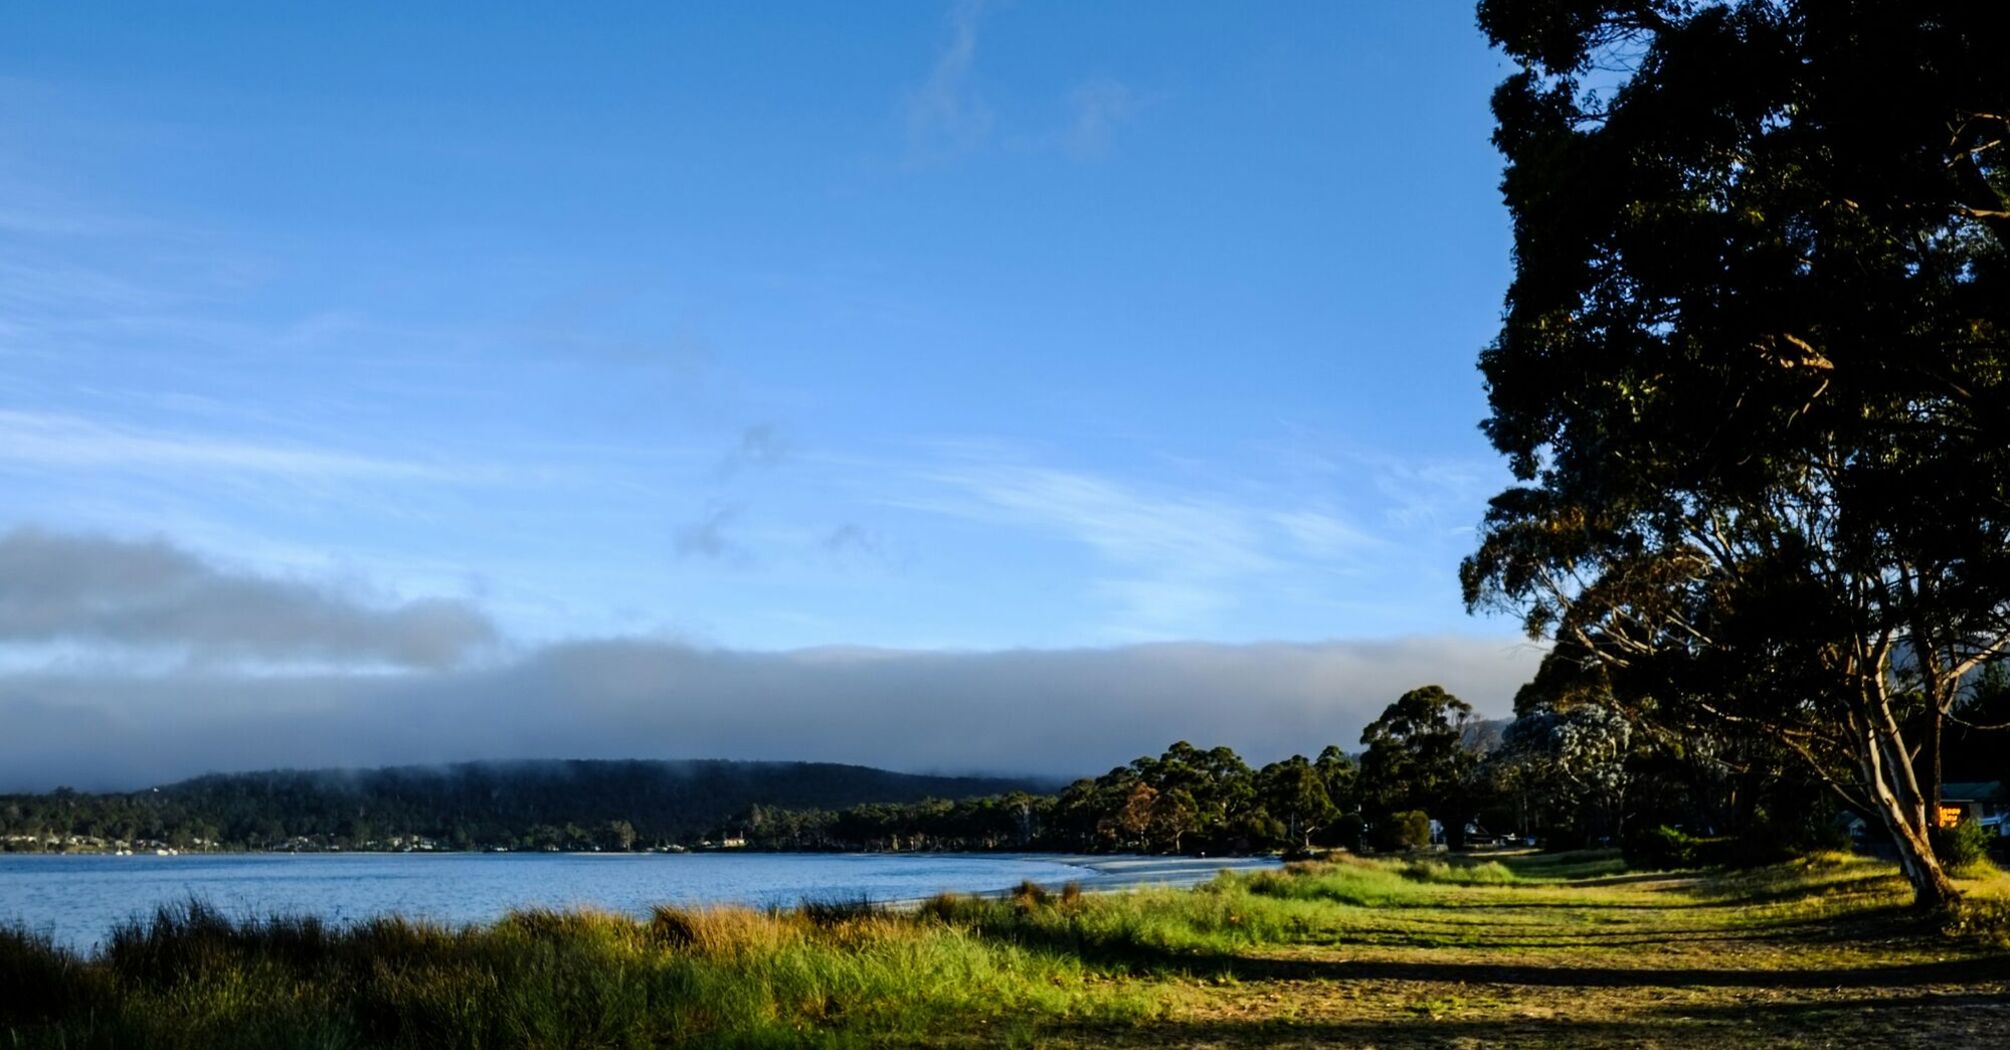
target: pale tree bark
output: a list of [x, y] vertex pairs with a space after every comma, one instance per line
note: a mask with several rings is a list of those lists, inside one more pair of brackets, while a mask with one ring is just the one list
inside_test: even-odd
[[1943, 907], [1955, 902], [1962, 896], [1940, 863], [1932, 844], [1929, 805], [1919, 788], [1896, 719], [1892, 717], [1885, 683], [1879, 681], [1865, 684], [1865, 707], [1875, 709], [1876, 719], [1861, 725], [1857, 738], [1861, 780], [1875, 812], [1897, 850], [1902, 871], [1913, 888], [1915, 905], [1925, 908]]

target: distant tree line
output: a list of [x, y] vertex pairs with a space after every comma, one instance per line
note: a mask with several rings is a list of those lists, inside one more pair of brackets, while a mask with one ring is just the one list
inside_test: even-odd
[[1037, 790], [1043, 785], [1028, 780], [909, 775], [856, 766], [816, 763], [597, 761], [529, 761], [349, 771], [281, 771], [212, 775], [136, 792], [91, 794], [69, 790], [0, 796], [0, 849], [107, 849], [121, 843], [137, 848], [318, 849], [503, 849], [614, 850], [698, 842], [757, 803], [803, 807], [842, 807], [869, 801], [907, 801]]
[[[753, 808], [732, 826], [750, 847], [783, 850], [1024, 850], [1212, 854], [1316, 849], [1389, 850], [1511, 842], [1555, 848], [1630, 844], [1668, 834], [1709, 842], [1708, 860], [1757, 863], [1811, 849], [1847, 846], [1850, 815], [1872, 822], [1875, 815], [1849, 811], [1791, 752], [1765, 737], [1710, 723], [1677, 722], [1580, 669], [1566, 654], [1546, 662], [1540, 675], [1517, 694], [1513, 720], [1481, 720], [1467, 703], [1434, 684], [1404, 693], [1366, 727], [1354, 755], [1333, 747], [1253, 768], [1228, 747], [1202, 749], [1186, 742], [1070, 785], [1057, 795], [1016, 792], [952, 802], [876, 803], [836, 809]], [[1976, 725], [2010, 721], [2010, 675], [1996, 665], [1964, 697], [1942, 760], [1950, 779], [2010, 781], [2010, 753]]]
[[[1764, 735], [1678, 717], [1559, 647], [1517, 696], [1513, 720], [1481, 720], [1468, 704], [1435, 684], [1404, 693], [1364, 728], [1355, 754], [1333, 745], [1254, 768], [1228, 747], [1201, 748], [1184, 741], [1049, 794], [1029, 780], [911, 776], [859, 767], [798, 763], [526, 762], [348, 772], [300, 771], [208, 776], [144, 792], [93, 795], [69, 791], [0, 797], [0, 844], [11, 849], [93, 849], [125, 842], [141, 848], [629, 850], [676, 845], [824, 851], [1034, 851], [1221, 854], [1319, 849], [1398, 850], [1509, 840], [1558, 847], [1623, 843], [1653, 832], [1712, 841], [1714, 860], [1769, 859], [1807, 848], [1843, 845], [1847, 808], [1787, 749]], [[1961, 697], [1939, 761], [1951, 780], [2010, 780], [2010, 754], [1984, 726], [2010, 721], [2010, 672], [1993, 663]]]
[[874, 804], [835, 810], [756, 810], [746, 819], [744, 832], [749, 846], [777, 849], [915, 850], [1030, 850], [1218, 854], [1300, 848], [1330, 840], [1338, 820], [1358, 809], [1356, 762], [1336, 747], [1327, 747], [1316, 760], [1297, 756], [1254, 769], [1227, 746], [1202, 750], [1182, 740], [1157, 757], [1142, 757], [1097, 777], [1078, 780], [1054, 796], [1021, 792], [954, 802], [931, 800], [906, 805]]

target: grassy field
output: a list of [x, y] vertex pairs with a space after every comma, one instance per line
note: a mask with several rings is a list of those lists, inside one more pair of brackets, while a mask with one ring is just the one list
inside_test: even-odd
[[1626, 873], [1612, 854], [1590, 853], [1460, 862], [1346, 860], [1220, 880], [1198, 890], [1089, 895], [1027, 887], [1010, 899], [941, 898], [899, 915], [840, 903], [767, 914], [740, 909], [661, 909], [651, 918], [528, 912], [479, 929], [447, 929], [390, 919], [344, 928], [296, 918], [243, 922], [191, 905], [118, 930], [101, 954], [79, 959], [23, 933], [0, 934], [0, 1047], [635, 1047], [669, 1045], [1416, 1046], [2010, 1046], [2010, 879], [1992, 872], [1966, 880], [1972, 902], [1959, 917], [1915, 915], [1888, 864], [1834, 854], [1736, 875]]

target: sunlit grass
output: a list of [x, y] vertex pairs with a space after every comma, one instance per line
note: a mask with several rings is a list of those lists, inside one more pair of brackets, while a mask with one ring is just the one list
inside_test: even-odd
[[[835, 1044], [923, 1038], [951, 1023], [1009, 1026], [1026, 1018], [1135, 1019], [1159, 1008], [1153, 988], [1091, 989], [1091, 969], [1076, 957], [1040, 951], [941, 922], [877, 912], [832, 919], [808, 910], [768, 913], [739, 908], [659, 909], [647, 920], [593, 912], [521, 911], [491, 925], [462, 929], [387, 917], [340, 929], [308, 919], [236, 920], [192, 903], [119, 928], [101, 954], [85, 961], [18, 933], [0, 936], [0, 984], [10, 989], [0, 1027], [17, 1045], [191, 1047], [230, 1045], [449, 1047], [456, 1046], [652, 1046], [674, 1041], [728, 1045], [794, 1045], [810, 1035]], [[33, 999], [10, 992], [37, 989]]]
[[[0, 1047], [606, 1047], [1046, 1043], [1055, 1031], [1082, 1045], [1207, 1015], [1211, 996], [1261, 980], [1252, 959], [1391, 959], [1410, 969], [1557, 967], [1607, 974], [1676, 966], [1682, 973], [1935, 964], [1951, 951], [1970, 954], [2010, 947], [2010, 876], [1992, 867], [1963, 874], [1966, 904], [1937, 923], [1908, 909], [1909, 891], [1890, 863], [1833, 852], [1751, 871], [1707, 875], [1621, 874], [1609, 850], [1574, 854], [1362, 859], [1343, 855], [1268, 872], [1223, 875], [1200, 888], [1098, 894], [1027, 884], [1002, 899], [945, 895], [897, 912], [856, 900], [777, 910], [663, 906], [644, 918], [589, 911], [524, 910], [483, 926], [455, 927], [390, 917], [342, 925], [309, 918], [234, 919], [200, 903], [171, 908], [114, 930], [101, 951], [83, 958], [24, 931], [0, 931]], [[1485, 1015], [1508, 1000], [1460, 992], [1419, 992], [1400, 982], [1349, 999], [1357, 1010], [1421, 1022]], [[1326, 1009], [1302, 984], [1289, 984], [1263, 1010]]]

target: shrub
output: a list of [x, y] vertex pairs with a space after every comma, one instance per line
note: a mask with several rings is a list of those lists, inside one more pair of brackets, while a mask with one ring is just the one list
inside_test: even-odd
[[1811, 845], [1791, 838], [1778, 837], [1762, 826], [1738, 836], [1698, 840], [1697, 861], [1704, 866], [1739, 868], [1756, 868], [1785, 862], [1815, 851]]
[[1334, 845], [1355, 853], [1361, 852], [1364, 840], [1365, 822], [1358, 813], [1350, 813], [1337, 818], [1328, 833], [1327, 839]]
[[1945, 867], [1951, 870], [1971, 869], [1987, 858], [1991, 839], [1990, 831], [1974, 820], [1965, 820], [1950, 828], [1935, 828], [1931, 834], [1931, 841], [1936, 855]]
[[1430, 827], [1428, 815], [1419, 809], [1392, 813], [1374, 826], [1374, 845], [1378, 850], [1393, 851], [1422, 849], [1430, 845]]
[[1623, 838], [1622, 853], [1628, 867], [1645, 870], [1663, 870], [1694, 867], [1698, 865], [1700, 840], [1676, 828], [1662, 825], [1656, 827], [1631, 831]]
[[1628, 867], [1640, 870], [1667, 870], [1687, 868], [1753, 868], [1779, 863], [1815, 850], [1756, 831], [1739, 836], [1697, 837], [1664, 825], [1648, 829], [1638, 829], [1626, 835], [1622, 843], [1622, 854]]

